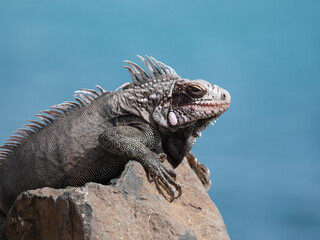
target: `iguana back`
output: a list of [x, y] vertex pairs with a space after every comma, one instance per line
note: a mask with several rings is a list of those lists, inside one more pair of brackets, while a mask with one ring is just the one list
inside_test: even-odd
[[57, 188], [61, 188], [71, 185], [75, 186], [83, 184], [88, 181], [106, 181], [113, 177], [118, 176], [109, 171], [107, 180], [104, 174], [105, 168], [116, 165], [108, 163], [106, 153], [101, 147], [98, 141], [98, 136], [107, 128], [112, 127], [112, 123], [103, 108], [108, 104], [108, 100], [113, 93], [104, 92], [94, 100], [87, 103], [79, 108], [75, 105], [76, 109], [70, 109], [60, 117], [56, 116], [52, 123], [44, 126], [37, 132], [28, 135], [28, 139], [24, 141], [15, 149], [1, 165], [0, 170], [0, 196], [2, 200], [0, 202], [0, 210], [7, 212], [11, 204], [17, 196], [23, 191], [30, 189], [34, 189], [46, 186]]

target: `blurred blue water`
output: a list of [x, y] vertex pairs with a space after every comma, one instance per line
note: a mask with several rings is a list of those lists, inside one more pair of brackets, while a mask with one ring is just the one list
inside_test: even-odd
[[319, 92], [320, 88], [320, 28], [319, 1], [274, 0], [238, 1], [232, 0], [180, 1], [82, 1], [12, 1], [0, 1], [0, 145], [16, 129], [41, 110], [66, 100], [72, 100], [73, 91], [82, 88], [93, 88], [96, 83], [111, 91], [130, 79], [126, 70], [122, 68], [124, 59], [137, 60], [135, 54], [149, 54], [170, 65], [182, 76], [188, 78], [202, 78], [226, 88], [232, 95], [232, 107], [223, 115], [214, 128], [209, 127], [195, 145], [194, 154], [211, 169], [213, 186], [209, 193], [223, 215], [231, 239], [317, 239], [320, 234], [320, 126]]

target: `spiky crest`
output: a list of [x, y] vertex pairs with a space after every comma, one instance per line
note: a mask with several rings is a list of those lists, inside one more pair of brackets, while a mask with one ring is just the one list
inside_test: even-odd
[[[145, 58], [144, 58], [139, 55], [137, 55], [138, 57], [142, 62], [147, 70], [148, 74], [138, 65], [135, 63], [127, 60], [123, 61], [129, 65], [130, 66], [124, 66], [124, 68], [128, 69], [128, 70], [133, 82], [133, 86], [139, 86], [144, 83], [159, 77], [160, 76], [164, 76], [166, 75], [173, 79], [180, 78], [175, 71], [175, 70], [161, 62], [150, 56], [149, 58], [146, 54]], [[132, 87], [132, 84], [128, 83], [124, 84], [119, 88], [117, 90], [122, 89], [120, 88], [125, 89]]]
[[73, 110], [80, 108], [90, 103], [94, 100], [101, 96], [106, 91], [98, 85], [96, 85], [100, 92], [95, 90], [87, 89], [81, 89], [75, 92], [74, 98], [80, 103], [68, 101], [50, 107], [50, 110], [44, 110], [39, 112], [42, 114], [35, 114], [41, 121], [27, 120], [32, 124], [27, 124], [23, 125], [24, 128], [17, 129], [14, 133], [16, 135], [11, 135], [1, 147], [0, 145], [0, 164], [8, 158], [12, 152], [24, 142], [29, 137], [55, 121], [55, 120], [64, 116]]

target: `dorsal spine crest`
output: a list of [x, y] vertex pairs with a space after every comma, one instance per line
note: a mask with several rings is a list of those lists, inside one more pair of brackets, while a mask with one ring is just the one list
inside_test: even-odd
[[75, 99], [80, 103], [69, 101], [63, 102], [63, 103], [51, 106], [49, 110], [43, 110], [39, 112], [42, 114], [35, 114], [41, 121], [27, 120], [32, 124], [27, 124], [23, 125], [24, 128], [17, 129], [6, 141], [4, 145], [0, 146], [0, 164], [6, 160], [16, 148], [17, 148], [32, 135], [40, 131], [45, 127], [51, 124], [56, 120], [64, 116], [71, 111], [82, 107], [90, 103], [94, 100], [98, 98], [104, 93], [106, 92], [103, 88], [98, 85], [95, 86], [99, 89], [99, 92], [95, 90], [89, 89], [81, 89], [75, 92]]

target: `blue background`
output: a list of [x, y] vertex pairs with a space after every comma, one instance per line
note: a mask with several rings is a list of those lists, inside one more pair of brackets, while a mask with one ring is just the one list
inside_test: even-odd
[[228, 90], [232, 96], [231, 107], [220, 119], [214, 127], [209, 127], [195, 145], [194, 154], [211, 169], [213, 185], [210, 195], [220, 210], [232, 239], [318, 239], [320, 234], [320, 125], [319, 93], [320, 41], [320, 2], [315, 0], [264, 0], [150, 1], [58, 1], [12, 1], [0, 1], [0, 143], [2, 144], [9, 135], [41, 110], [66, 100], [72, 100], [73, 91], [82, 88], [93, 88], [96, 83], [108, 90], [115, 90], [120, 84], [130, 80], [130, 76], [122, 66], [125, 59], [138, 61], [136, 54], [151, 55], [173, 67], [179, 75], [190, 79], [203, 78]]

